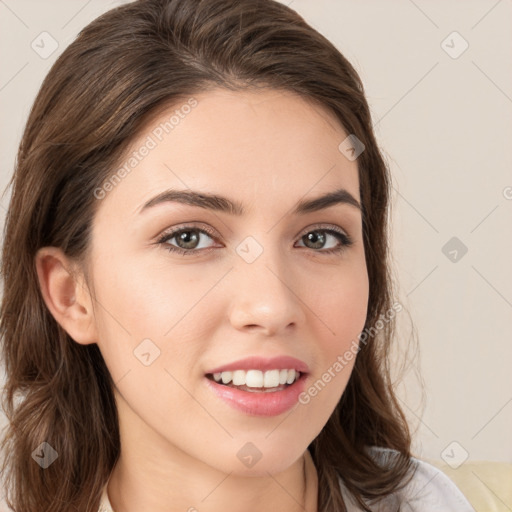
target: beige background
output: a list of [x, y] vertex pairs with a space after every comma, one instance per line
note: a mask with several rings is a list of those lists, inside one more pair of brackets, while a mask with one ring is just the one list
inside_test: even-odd
[[[412, 370], [406, 375], [405, 385], [400, 386], [400, 397], [416, 431], [414, 445], [417, 456], [456, 464], [464, 459], [512, 462], [512, 380], [510, 371], [512, 359], [512, 121], [512, 1], [404, 1], [290, 0], [285, 1], [342, 51], [361, 74], [372, 110], [377, 136], [386, 154], [394, 179], [393, 216], [393, 252], [400, 289], [398, 300], [407, 308], [417, 331], [421, 357], [417, 361], [424, 379], [424, 403], [422, 408], [420, 383]], [[86, 24], [109, 8], [122, 3], [94, 0], [0, 0], [0, 101], [2, 112], [0, 144], [0, 185], [2, 192], [12, 172], [15, 154], [28, 113], [42, 80], [56, 58]], [[44, 59], [32, 49], [31, 41], [39, 41], [44, 30], [59, 43], [56, 51]], [[402, 346], [407, 342], [410, 329], [409, 316], [399, 313]], [[9, 194], [0, 203], [2, 227]], [[467, 247], [467, 254], [461, 255], [461, 243]], [[44, 48], [51, 49], [49, 38]]]

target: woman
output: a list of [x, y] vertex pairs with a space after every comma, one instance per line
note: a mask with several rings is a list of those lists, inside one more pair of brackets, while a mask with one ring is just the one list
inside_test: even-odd
[[387, 258], [387, 214], [390, 178], [374, 138], [369, 111], [359, 77], [347, 59], [290, 8], [270, 0], [140, 0], [109, 11], [86, 27], [56, 62], [43, 83], [28, 120], [19, 151], [5, 233], [2, 266], [4, 293], [0, 320], [6, 376], [4, 405], [10, 424], [3, 441], [5, 485], [8, 503], [14, 511], [201, 511], [274, 509], [291, 511], [472, 510], [462, 494], [441, 472], [411, 456], [411, 436], [390, 384], [387, 356], [399, 303], [393, 301]]

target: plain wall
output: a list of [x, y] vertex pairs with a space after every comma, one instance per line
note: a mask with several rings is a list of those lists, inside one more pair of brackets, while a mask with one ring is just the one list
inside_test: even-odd
[[[409, 341], [411, 318], [417, 334], [421, 356], [416, 360], [424, 380], [424, 408], [421, 402], [422, 386], [411, 369], [398, 389], [401, 401], [416, 431], [414, 439], [415, 454], [428, 459], [466, 458], [512, 462], [512, 380], [510, 374], [512, 355], [512, 121], [512, 3], [508, 1], [423, 2], [417, 1], [294, 0], [286, 2], [336, 45], [361, 74], [372, 111], [377, 137], [391, 168], [393, 179], [392, 253], [400, 290], [396, 298], [409, 312], [399, 313], [399, 343], [404, 347]], [[60, 0], [6, 0], [0, 3], [1, 72], [0, 81], [1, 128], [0, 145], [0, 186], [3, 191], [13, 171], [15, 155], [27, 115], [43, 79], [53, 62], [83, 27], [107, 9], [123, 2]], [[43, 52], [42, 32], [48, 32], [58, 43], [58, 49], [45, 59], [30, 47], [34, 40]], [[9, 197], [8, 193], [0, 205], [2, 227]], [[51, 49], [51, 39], [45, 39], [44, 51]]]

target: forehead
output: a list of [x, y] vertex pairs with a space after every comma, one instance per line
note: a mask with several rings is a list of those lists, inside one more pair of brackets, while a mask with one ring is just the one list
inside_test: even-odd
[[108, 203], [116, 202], [118, 207], [128, 207], [134, 215], [149, 198], [167, 188], [203, 190], [232, 196], [244, 202], [244, 193], [249, 202], [261, 197], [283, 203], [283, 193], [296, 199], [309, 195], [344, 187], [359, 200], [357, 163], [346, 158], [337, 148], [347, 135], [341, 124], [329, 110], [292, 92], [265, 89], [239, 92], [217, 89], [185, 98], [155, 116], [133, 142], [117, 170], [124, 169], [123, 176], [107, 195]]

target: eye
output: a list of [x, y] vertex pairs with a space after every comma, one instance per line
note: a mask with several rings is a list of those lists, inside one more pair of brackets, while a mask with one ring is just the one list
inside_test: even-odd
[[[165, 233], [162, 236], [158, 241], [158, 243], [166, 246], [165, 248], [172, 252], [184, 255], [190, 255], [197, 252], [196, 249], [204, 249], [205, 247], [200, 244], [202, 238], [213, 238], [214, 236], [213, 232], [208, 228], [203, 229], [192, 226], [184, 226], [184, 227]], [[176, 239], [177, 246], [169, 244], [172, 239]]]
[[331, 228], [329, 229], [316, 229], [308, 232], [301, 237], [301, 241], [305, 241], [305, 243], [313, 245], [312, 249], [321, 249], [326, 243], [329, 237], [334, 238], [339, 244], [320, 251], [315, 251], [327, 254], [340, 253], [353, 244], [352, 239], [345, 233], [337, 229]]
[[[214, 233], [209, 227], [200, 228], [193, 226], [183, 226], [165, 233], [158, 239], [157, 243], [165, 246], [165, 248], [171, 252], [183, 255], [193, 255], [201, 251], [198, 249], [204, 249], [208, 250], [212, 248], [207, 246], [202, 245], [202, 238], [215, 239]], [[336, 228], [324, 229], [320, 229], [310, 230], [299, 239], [305, 243], [302, 247], [310, 248], [316, 252], [327, 254], [340, 253], [353, 244], [352, 240], [346, 233]], [[330, 237], [334, 240], [335, 245], [327, 248], [323, 248], [328, 241]], [[176, 245], [169, 242], [175, 240]]]

